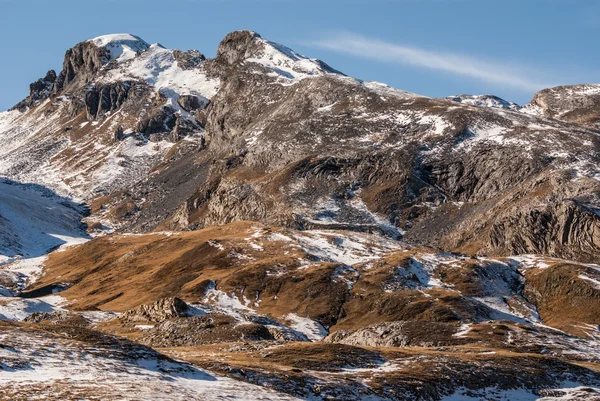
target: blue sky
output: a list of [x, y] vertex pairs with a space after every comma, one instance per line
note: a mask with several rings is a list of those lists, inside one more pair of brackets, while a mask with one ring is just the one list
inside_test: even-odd
[[218, 43], [228, 32], [238, 29], [252, 29], [271, 40], [282, 43], [308, 56], [320, 58], [341, 71], [361, 79], [381, 81], [398, 88], [429, 96], [437, 97], [466, 93], [492, 93], [521, 104], [528, 102], [537, 89], [554, 85], [599, 82], [597, 42], [600, 32], [600, 1], [590, 0], [343, 0], [181, 0], [177, 1], [131, 0], [76, 1], [72, 0], [0, 0], [0, 109], [7, 109], [27, 94], [29, 83], [42, 76], [51, 68], [60, 70], [65, 50], [80, 41], [109, 33], [133, 33], [152, 43], [158, 42], [169, 48], [196, 49], [211, 57], [215, 54]]

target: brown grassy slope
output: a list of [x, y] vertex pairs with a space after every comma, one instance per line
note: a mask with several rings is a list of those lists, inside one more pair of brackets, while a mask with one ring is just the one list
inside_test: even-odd
[[600, 289], [597, 284], [581, 278], [580, 275], [595, 277], [600, 275], [591, 267], [573, 264], [559, 263], [544, 269], [537, 269], [530, 271], [526, 274], [527, 280], [525, 291], [525, 296], [535, 303], [539, 313], [545, 324], [555, 327], [572, 334], [585, 336], [590, 327], [586, 327], [585, 324], [596, 326], [600, 325]]
[[[236, 222], [228, 225], [184, 233], [113, 236], [101, 237], [75, 248], [51, 255], [46, 265], [46, 273], [36, 284], [36, 288], [59, 283], [72, 283], [71, 288], [60, 294], [72, 301], [72, 309], [97, 309], [123, 311], [167, 297], [178, 296], [189, 302], [202, 300], [209, 285], [215, 282], [218, 289], [256, 303], [254, 307], [261, 313], [281, 318], [290, 313], [307, 316], [333, 328], [354, 329], [387, 321], [404, 320], [454, 321], [464, 318], [475, 318], [481, 312], [457, 292], [431, 288], [431, 294], [425, 294], [416, 288], [413, 276], [398, 279], [398, 269], [405, 270], [410, 263], [410, 257], [419, 250], [394, 252], [373, 264], [356, 264], [356, 272], [340, 278], [340, 270], [348, 272], [340, 263], [318, 262], [292, 241], [261, 241], [263, 250], [251, 246], [252, 236], [257, 235], [264, 238], [281, 229], [244, 222]], [[355, 280], [351, 286], [347, 280]]]
[[[138, 235], [114, 235], [98, 238], [75, 248], [51, 254], [47, 263], [45, 273], [33, 289], [60, 283], [71, 283], [72, 287], [60, 294], [71, 300], [73, 309], [86, 310], [97, 308], [104, 310], [123, 311], [167, 297], [177, 296], [188, 302], [198, 302], [203, 300], [209, 287], [216, 285], [217, 289], [236, 296], [263, 314], [283, 319], [289, 312], [316, 320], [333, 330], [354, 330], [383, 322], [412, 320], [436, 322], [483, 321], [495, 318], [491, 310], [474, 298], [485, 296], [500, 296], [495, 285], [505, 285], [503, 299], [518, 311], [527, 315], [527, 309], [522, 309], [525, 299], [520, 295], [522, 287], [518, 274], [507, 267], [478, 259], [458, 258], [451, 263], [440, 263], [435, 268], [434, 278], [445, 283], [446, 287], [424, 287], [412, 271], [415, 257], [434, 252], [429, 249], [399, 249], [370, 262], [355, 264], [353, 271], [339, 263], [319, 261], [302, 249], [293, 237], [303, 233], [249, 222], [237, 222], [224, 226], [213, 227], [191, 232]], [[594, 283], [577, 277], [582, 270], [591, 269], [582, 265], [554, 266], [549, 269], [528, 271], [524, 297], [537, 306], [544, 323], [577, 335], [584, 335], [582, 324], [597, 325], [600, 321], [600, 291], [594, 287]], [[265, 240], [275, 233], [285, 233], [290, 241]], [[336, 242], [335, 233], [331, 233], [330, 241]]]
[[220, 290], [253, 301], [260, 299], [260, 312], [280, 316], [292, 312], [318, 319], [327, 324], [332, 324], [348, 291], [345, 283], [332, 281], [331, 277], [338, 264], [325, 262], [313, 263], [304, 269], [298, 270], [302, 261], [306, 263], [311, 258], [298, 248], [287, 242], [273, 241], [264, 242], [264, 250], [253, 248], [249, 240], [259, 230], [265, 237], [275, 229], [247, 222], [237, 222], [224, 226], [207, 228], [199, 231], [178, 233], [170, 235], [158, 233], [138, 236], [110, 236], [98, 238], [78, 247], [51, 255], [46, 265], [46, 272], [33, 289], [57, 283], [73, 283], [72, 288], [60, 294], [72, 301], [71, 308], [81, 310], [98, 308], [104, 310], [123, 311], [170, 296], [178, 296], [190, 303], [204, 299], [206, 289], [214, 282]]

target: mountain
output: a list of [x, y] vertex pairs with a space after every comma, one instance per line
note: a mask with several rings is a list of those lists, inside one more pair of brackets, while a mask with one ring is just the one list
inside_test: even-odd
[[343, 227], [347, 229], [404, 232], [406, 239], [445, 250], [504, 256], [531, 252], [594, 262], [599, 244], [587, 227], [597, 225], [597, 133], [590, 127], [513, 111], [428, 98], [347, 77], [321, 62], [304, 57], [244, 30], [228, 35], [219, 47], [216, 59], [208, 60], [198, 52], [171, 51], [134, 38], [124, 42], [121, 35], [104, 37], [79, 44], [67, 53], [64, 65], [50, 92], [33, 92], [26, 102], [40, 103], [24, 112], [13, 111], [3, 116], [6, 145], [0, 156], [0, 172], [11, 179], [40, 184], [93, 205], [91, 220], [132, 231], [197, 228], [239, 220], [254, 220], [291, 227]]
[[576, 123], [598, 129], [598, 114], [600, 103], [600, 85], [596, 84], [584, 84], [582, 85], [562, 86], [554, 88], [545, 89], [536, 94], [531, 102], [525, 107], [525, 111], [532, 114]]
[[[128, 390], [128, 397], [166, 399], [178, 390], [189, 399], [209, 398], [214, 390], [248, 399], [423, 399], [600, 400], [600, 303], [600, 161], [595, 84], [543, 89], [524, 107], [491, 95], [465, 95], [436, 99], [349, 77], [319, 60], [308, 58], [248, 30], [228, 33], [212, 59], [195, 50], [171, 50], [129, 34], [106, 35], [77, 44], [66, 52], [61, 72], [51, 71], [30, 85], [30, 95], [0, 115], [0, 191], [0, 252], [6, 264], [0, 272], [0, 318], [6, 334], [0, 341], [0, 388], [11, 397], [109, 398]], [[100, 385], [79, 372], [84, 365], [103, 375], [112, 369], [129, 373]], [[156, 380], [169, 385], [143, 390]], [[54, 365], [66, 365], [63, 371], [49, 375]], [[49, 346], [62, 350], [54, 356], [44, 352]], [[22, 369], [28, 363], [35, 367], [25, 375]]]
[[503, 99], [493, 95], [471, 95], [461, 94], [463, 95], [452, 96], [447, 98], [448, 99], [460, 103], [483, 107], [488, 107], [504, 109], [516, 111], [521, 109], [521, 107], [515, 103], [507, 101]]

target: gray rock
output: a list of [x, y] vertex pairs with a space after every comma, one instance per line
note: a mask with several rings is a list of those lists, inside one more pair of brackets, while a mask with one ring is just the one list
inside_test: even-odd
[[252, 323], [241, 323], [229, 316], [218, 314], [208, 314], [192, 317], [166, 320], [141, 335], [140, 341], [144, 344], [154, 347], [187, 346], [197, 346], [207, 344], [246, 341], [254, 341], [273, 340], [273, 337], [267, 328], [261, 325]]
[[136, 309], [125, 312], [121, 320], [132, 322], [146, 321], [157, 322], [161, 322], [167, 319], [186, 316], [189, 308], [187, 304], [180, 299], [175, 297], [176, 298], [164, 298], [149, 305], [142, 305]]
[[427, 346], [427, 347], [459, 344], [465, 340], [453, 336], [459, 329], [459, 325], [455, 323], [425, 322], [413, 321], [400, 321], [398, 322], [388, 322], [354, 331], [341, 330], [333, 333], [326, 337], [323, 341], [327, 343], [336, 343], [354, 346], [388, 347]]
[[201, 63], [207, 59], [203, 54], [196, 50], [191, 50], [184, 52], [176, 49], [173, 53], [179, 67], [185, 70], [190, 70], [196, 68]]
[[196, 96], [192, 95], [183, 95], [178, 98], [178, 103], [184, 111], [190, 112], [203, 109], [209, 104], [202, 100]]
[[169, 107], [163, 107], [157, 110], [156, 110], [146, 117], [142, 118], [138, 123], [136, 131], [147, 135], [161, 133], [167, 133], [172, 131], [175, 127], [177, 117], [173, 109]]

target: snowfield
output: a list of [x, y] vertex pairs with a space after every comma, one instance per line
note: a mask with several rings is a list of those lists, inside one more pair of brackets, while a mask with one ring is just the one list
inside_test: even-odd
[[134, 58], [138, 54], [148, 49], [149, 45], [139, 37], [129, 34], [109, 34], [92, 39], [91, 42], [110, 51], [110, 59], [106, 61], [116, 60], [119, 64]]
[[0, 264], [5, 264], [21, 258], [37, 258], [62, 245], [80, 243], [90, 238], [82, 227], [81, 220], [86, 210], [83, 206], [62, 197], [43, 187], [35, 185], [25, 185], [4, 179], [0, 179]]
[[57, 399], [89, 399], [170, 400], [297, 400], [297, 398], [262, 387], [215, 375], [187, 364], [170, 359], [150, 349], [124, 340], [120, 343], [99, 337], [90, 342], [74, 340], [65, 335], [22, 329], [18, 326], [3, 326], [0, 336], [0, 392], [3, 396], [33, 399], [46, 399], [50, 397]]

